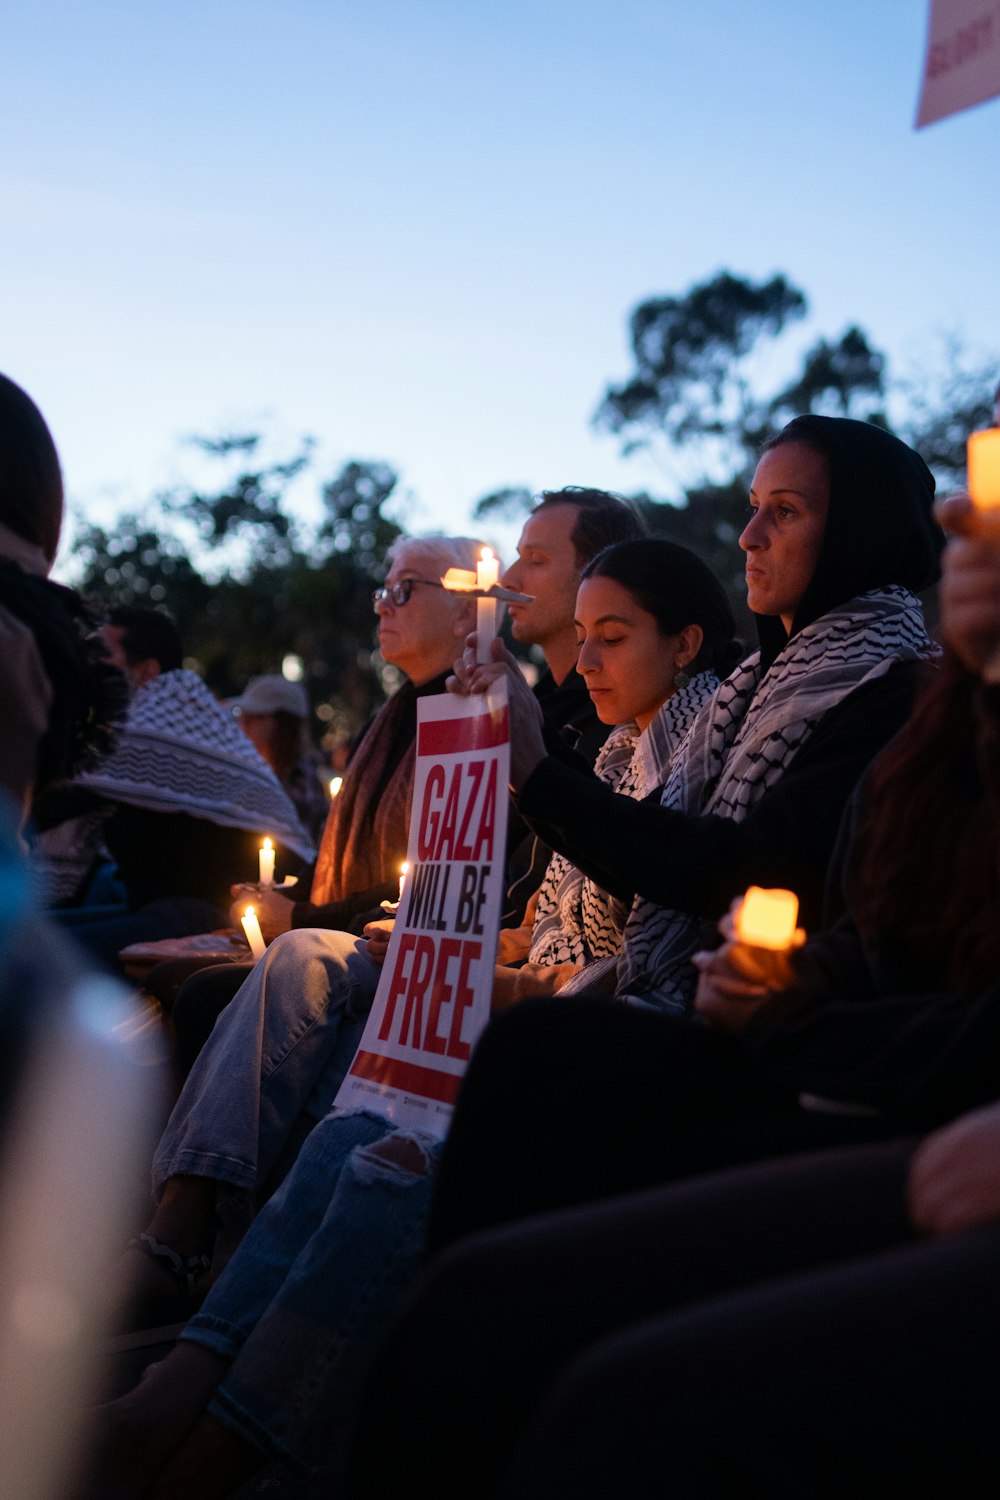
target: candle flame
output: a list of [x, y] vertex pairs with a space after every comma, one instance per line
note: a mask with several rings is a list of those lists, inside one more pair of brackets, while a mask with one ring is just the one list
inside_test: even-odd
[[244, 917], [250, 917], [255, 915], [255, 908], [253, 904], [248, 904], [245, 909], [244, 913]]
[[270, 851], [273, 847], [272, 841], [270, 837], [265, 837], [263, 844], [263, 850]]
[[489, 546], [484, 545], [481, 552], [481, 561], [485, 563], [492, 562], [494, 559], [494, 554], [492, 550]]
[[343, 782], [343, 777], [339, 776], [334, 776], [329, 783], [329, 790], [331, 798], [335, 798], [340, 792]]
[[410, 865], [407, 861], [403, 861], [400, 866], [400, 875], [404, 876], [408, 874], [410, 869]]

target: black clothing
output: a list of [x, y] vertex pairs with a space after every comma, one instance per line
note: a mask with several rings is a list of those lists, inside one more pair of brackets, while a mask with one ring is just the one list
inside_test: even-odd
[[612, 727], [602, 723], [598, 717], [584, 680], [574, 667], [558, 685], [546, 667], [535, 686], [534, 693], [548, 722], [557, 729], [563, 741], [578, 752], [589, 765], [593, 764]]
[[520, 812], [539, 835], [606, 890], [626, 901], [637, 894], [664, 906], [715, 920], [749, 884], [790, 888], [799, 895], [802, 921], [807, 928], [820, 924], [827, 868], [847, 799], [873, 757], [907, 720], [924, 664], [904, 662], [852, 692], [824, 717], [785, 773], [740, 823], [710, 814], [693, 817], [659, 805], [659, 794], [640, 802], [615, 795], [604, 783], [549, 756], [527, 779], [518, 799]]
[[348, 1500], [472, 1500], [485, 1494], [512, 1500], [568, 1495], [587, 1499], [735, 1494], [761, 1500], [805, 1494], [826, 1500], [985, 1495], [1000, 1482], [994, 1435], [996, 1345], [1000, 1302], [995, 1266], [1000, 1233], [997, 1225], [922, 1243], [908, 1222], [903, 1192], [912, 1146], [892, 1144], [828, 1152], [727, 1172], [593, 1207], [539, 1217], [470, 1239], [431, 1262], [369, 1376], [342, 1491]]
[[[591, 768], [612, 727], [604, 724], [598, 718], [584, 680], [574, 667], [558, 686], [548, 668], [541, 674], [533, 690], [544, 714], [546, 744], [557, 753], [570, 752], [572, 762], [587, 770]], [[513, 928], [522, 925], [527, 903], [540, 887], [552, 850], [548, 843], [529, 827], [519, 812], [515, 799], [510, 807], [507, 846], [507, 889], [500, 927]]]

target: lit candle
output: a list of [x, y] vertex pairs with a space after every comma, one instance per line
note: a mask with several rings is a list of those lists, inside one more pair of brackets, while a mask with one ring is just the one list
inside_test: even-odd
[[1000, 526], [1000, 426], [972, 433], [967, 440], [968, 489], [977, 510], [987, 512], [991, 530]]
[[401, 901], [403, 895], [406, 878], [409, 871], [409, 863], [405, 861], [400, 865], [400, 870], [398, 892], [398, 901]]
[[793, 892], [779, 889], [767, 889], [751, 886], [747, 891], [734, 918], [735, 933], [738, 941], [753, 946], [779, 951], [785, 951], [801, 945], [805, 937], [804, 931], [796, 928], [798, 909], [798, 898]]
[[259, 922], [253, 905], [248, 905], [241, 919], [241, 923], [255, 962], [263, 957], [266, 949]]
[[259, 850], [259, 884], [263, 887], [273, 887], [274, 879], [275, 854], [272, 841], [268, 836]]
[[329, 783], [329, 792], [331, 799], [335, 798], [340, 792], [343, 782], [343, 777], [339, 776], [334, 776]]
[[[496, 632], [497, 600], [480, 598], [477, 601], [477, 661], [485, 663], [491, 660], [490, 648]], [[497, 585], [499, 578], [499, 562], [490, 548], [484, 546], [481, 558], [477, 566], [477, 586], [481, 589], [489, 589]]]

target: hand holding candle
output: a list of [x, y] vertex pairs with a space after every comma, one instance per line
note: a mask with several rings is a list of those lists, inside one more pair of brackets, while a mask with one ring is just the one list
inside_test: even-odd
[[691, 960], [700, 973], [694, 1009], [710, 1027], [738, 1036], [757, 1013], [771, 1004], [773, 993], [787, 988], [795, 978], [789, 956], [805, 939], [805, 933], [796, 926], [798, 899], [792, 892], [750, 887], [743, 898], [737, 899], [719, 925], [726, 940], [718, 950], [696, 953]]
[[264, 956], [266, 948], [258, 919], [253, 905], [248, 905], [241, 919], [241, 923], [255, 962]]
[[937, 503], [934, 515], [951, 538], [942, 558], [942, 574], [939, 594], [941, 635], [966, 668], [986, 683], [1000, 685], [1000, 510], [981, 511], [967, 496], [956, 495]]
[[[478, 662], [489, 662], [491, 658], [491, 646], [496, 634], [497, 602], [493, 598], [477, 598], [477, 647], [476, 658]], [[489, 547], [484, 547], [481, 558], [477, 566], [477, 586], [481, 589], [492, 589], [499, 581], [499, 562]]]
[[274, 885], [275, 854], [272, 841], [268, 836], [259, 850], [259, 884], [264, 888], [268, 888]]

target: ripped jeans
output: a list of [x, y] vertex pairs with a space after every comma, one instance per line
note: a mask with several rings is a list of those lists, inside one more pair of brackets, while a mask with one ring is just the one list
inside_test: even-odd
[[[364, 1372], [408, 1288], [421, 1259], [440, 1144], [415, 1132], [396, 1130], [387, 1120], [364, 1112], [343, 1114], [334, 1110], [313, 1129], [286, 1180], [255, 1221], [241, 1246], [180, 1338], [204, 1346], [232, 1363], [208, 1408], [224, 1425], [258, 1448], [309, 1468], [334, 1459], [350, 1427]], [[390, 1134], [401, 1145], [406, 1166], [380, 1157], [369, 1148]]]
[[169, 1176], [186, 1175], [213, 1178], [219, 1185], [216, 1209], [223, 1224], [256, 1195], [270, 1174], [280, 1177], [296, 1141], [295, 1129], [305, 1115], [307, 1124], [324, 1119], [353, 1059], [378, 982], [379, 970], [367, 957], [367, 945], [349, 934], [317, 929], [297, 929], [276, 938], [221, 1015], [187, 1078], [156, 1151], [153, 1166], [153, 1198], [158, 1199]]

